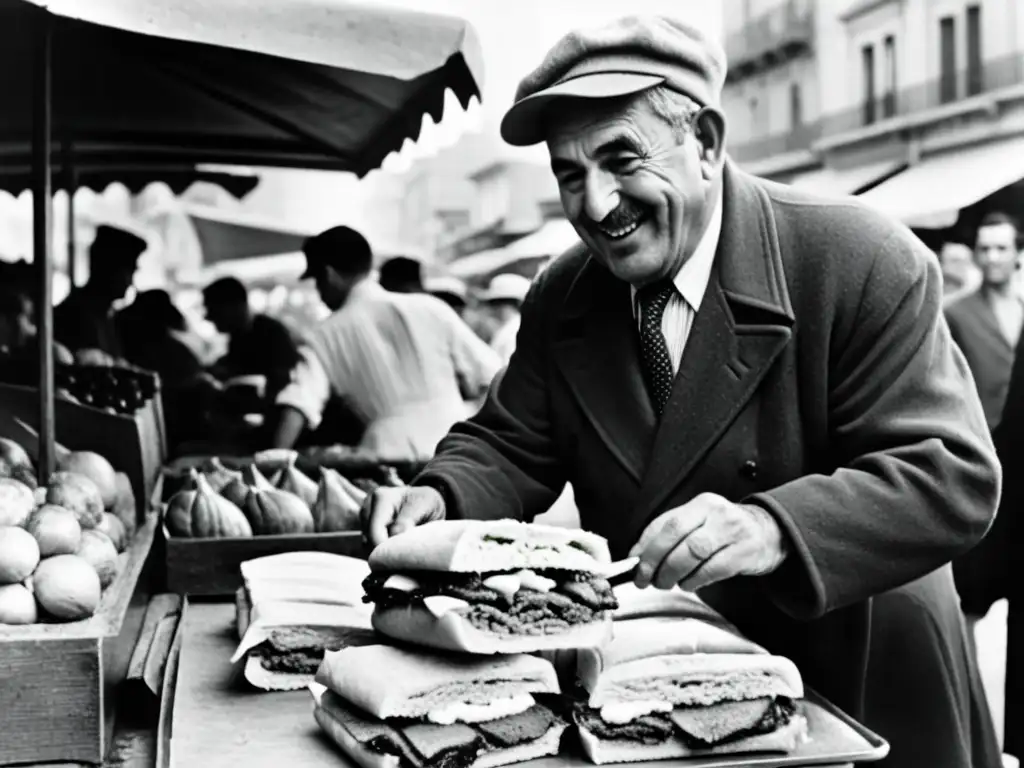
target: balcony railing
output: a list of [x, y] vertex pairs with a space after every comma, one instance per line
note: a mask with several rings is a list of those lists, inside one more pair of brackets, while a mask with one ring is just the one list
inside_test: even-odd
[[782, 60], [808, 48], [814, 37], [813, 1], [809, 0], [783, 0], [776, 7], [747, 22], [741, 29], [727, 36], [725, 45], [729, 68], [728, 75], [730, 80], [742, 77], [777, 60]]
[[730, 148], [731, 155], [739, 162], [748, 162], [803, 149], [809, 149], [816, 140], [854, 131], [873, 125], [881, 125], [892, 119], [912, 117], [980, 95], [1024, 84], [1024, 50], [1014, 54], [894, 92], [885, 93], [880, 97], [839, 112], [826, 115], [811, 125], [800, 126], [790, 131], [752, 140]]

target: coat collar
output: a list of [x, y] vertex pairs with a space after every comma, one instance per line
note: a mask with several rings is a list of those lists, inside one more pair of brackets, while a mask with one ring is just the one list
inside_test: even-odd
[[788, 342], [794, 320], [772, 208], [760, 182], [727, 164], [724, 170], [722, 230], [707, 293], [695, 320], [672, 395], [660, 423], [656, 419], [644, 386], [628, 287], [591, 258], [586, 259], [567, 295], [556, 334], [556, 362], [585, 414], [605, 444], [641, 488], [634, 524], [642, 527], [649, 516], [682, 482], [752, 395], [768, 368]]

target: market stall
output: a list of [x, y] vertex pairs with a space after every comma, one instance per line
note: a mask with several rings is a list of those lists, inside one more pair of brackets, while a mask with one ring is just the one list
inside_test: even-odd
[[[462, 20], [336, 0], [278, 2], [241, 0], [104, 0], [89, 3], [0, 0], [0, 65], [21, 75], [0, 80], [5, 109], [0, 118], [0, 162], [32, 170], [39, 363], [38, 385], [4, 394], [0, 430], [27, 459], [20, 476], [46, 486], [39, 500], [22, 480], [5, 478], [5, 489], [13, 495], [12, 538], [37, 537], [25, 528], [55, 487], [54, 468], [75, 476], [57, 488], [85, 486], [76, 526], [92, 529], [130, 495], [135, 533], [118, 540], [120, 553], [104, 551], [103, 585], [76, 610], [62, 610], [61, 592], [32, 593], [29, 585], [69, 584], [69, 569], [90, 584], [100, 571], [84, 560], [82, 546], [63, 543], [64, 555], [48, 547], [32, 559], [15, 559], [19, 579], [6, 590], [5, 619], [23, 624], [0, 631], [5, 657], [19, 662], [0, 671], [0, 730], [18, 737], [0, 742], [0, 764], [48, 762], [102, 763], [116, 739], [114, 723], [134, 702], [124, 700], [125, 681], [153, 679], [142, 662], [133, 676], [128, 662], [142, 630], [151, 583], [148, 567], [156, 560], [162, 526], [149, 501], [157, 496], [163, 459], [158, 380], [127, 387], [137, 372], [107, 368], [74, 372], [74, 383], [55, 376], [52, 315], [51, 202], [56, 164], [73, 153], [75, 168], [104, 169], [130, 167], [160, 170], [204, 163], [320, 168], [365, 174], [419, 133], [425, 119], [441, 120], [446, 90], [451, 90], [463, 106], [480, 92], [480, 57], [474, 31]], [[125, 471], [126, 464], [137, 468], [122, 492], [101, 502], [81, 472]], [[69, 665], [57, 689], [44, 684], [56, 658]], [[57, 441], [81, 452], [108, 454], [79, 467]], [[117, 439], [131, 455], [113, 455], [109, 444]], [[67, 623], [57, 625], [54, 612], [63, 612]], [[77, 395], [56, 390], [85, 386]]]

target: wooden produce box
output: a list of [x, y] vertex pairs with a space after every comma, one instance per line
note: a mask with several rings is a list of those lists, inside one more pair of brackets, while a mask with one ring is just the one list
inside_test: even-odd
[[158, 523], [157, 515], [150, 515], [139, 529], [127, 550], [119, 556], [119, 574], [104, 592], [96, 614], [87, 620], [62, 624], [46, 623], [22, 626], [0, 626], [0, 765], [49, 762], [101, 764], [112, 742], [118, 687], [124, 680], [143, 621], [150, 590], [148, 562]]
[[[147, 506], [164, 463], [166, 452], [162, 407], [158, 396], [149, 401], [133, 415], [112, 414], [94, 407], [59, 399], [55, 401], [55, 435], [57, 442], [72, 450], [92, 450], [106, 457], [117, 470], [126, 474], [131, 482], [137, 504], [137, 519], [141, 521], [146, 517]], [[24, 445], [33, 455], [37, 455], [39, 424], [39, 402], [38, 389], [0, 384], [0, 433]], [[36, 436], [18, 427], [16, 419], [22, 421], [35, 431]]]
[[[162, 557], [164, 581], [160, 587], [164, 591], [195, 597], [215, 598], [233, 601], [238, 588], [242, 586], [240, 564], [248, 560], [269, 555], [299, 551], [317, 551], [362, 558], [366, 555], [360, 532], [263, 535], [246, 538], [184, 538], [172, 536], [165, 526], [161, 524], [158, 557]], [[163, 512], [165, 495], [160, 479], [154, 492], [152, 504]]]

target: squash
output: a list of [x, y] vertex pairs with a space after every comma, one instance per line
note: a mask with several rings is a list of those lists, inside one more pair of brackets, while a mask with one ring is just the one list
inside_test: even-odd
[[321, 467], [317, 498], [311, 510], [313, 516], [316, 532], [360, 531], [360, 513], [361, 503], [347, 490], [346, 485], [352, 485], [336, 471], [329, 468]]
[[306, 505], [311, 507], [315, 503], [318, 492], [318, 484], [306, 475], [295, 466], [295, 456], [293, 456], [287, 466], [277, 471], [270, 482], [277, 488], [292, 493], [300, 498]]
[[259, 470], [255, 464], [249, 464], [239, 474], [225, 485], [219, 492], [223, 496], [241, 509], [245, 508], [249, 491], [252, 487], [273, 488], [273, 486]]
[[190, 480], [194, 484], [195, 490], [186, 489], [178, 492], [168, 502], [165, 514], [165, 522], [170, 533], [175, 536], [190, 538], [243, 538], [253, 536], [253, 531], [244, 513], [234, 504], [214, 491], [204, 476], [193, 470]]
[[309, 507], [296, 495], [287, 491], [274, 488], [264, 479], [251, 487], [246, 499], [245, 511], [255, 535], [268, 535], [302, 533], [314, 532], [314, 521]]
[[230, 469], [224, 466], [218, 457], [212, 457], [202, 466], [202, 472], [215, 492], [221, 493], [225, 487], [234, 480], [242, 478], [242, 473], [236, 470]]

